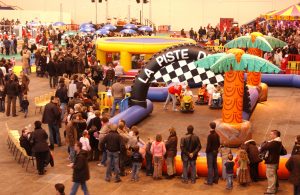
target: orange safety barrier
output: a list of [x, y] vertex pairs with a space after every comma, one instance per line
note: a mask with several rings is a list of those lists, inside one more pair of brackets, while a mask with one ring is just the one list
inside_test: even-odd
[[288, 64], [286, 70], [286, 74], [295, 74], [300, 75], [300, 61], [288, 61]]

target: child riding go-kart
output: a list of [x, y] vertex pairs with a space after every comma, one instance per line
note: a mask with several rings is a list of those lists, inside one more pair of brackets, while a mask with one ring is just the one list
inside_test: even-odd
[[212, 97], [212, 104], [210, 106], [211, 109], [222, 109], [222, 105], [223, 101], [222, 96], [222, 88], [219, 86], [217, 86], [215, 91], [213, 92]]
[[180, 104], [180, 111], [183, 112], [187, 113], [188, 112], [194, 112], [194, 107], [193, 96], [192, 92], [189, 89], [189, 87], [187, 87], [185, 92], [182, 95], [181, 101]]
[[198, 98], [196, 102], [197, 105], [203, 105], [208, 104], [209, 97], [208, 96], [206, 86], [204, 83], [200, 89], [199, 88], [198, 94]]

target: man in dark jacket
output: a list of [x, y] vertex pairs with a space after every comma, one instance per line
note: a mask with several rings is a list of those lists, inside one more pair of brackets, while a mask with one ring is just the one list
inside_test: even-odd
[[300, 151], [300, 136], [299, 134], [296, 138], [295, 144], [293, 148], [291, 155], [292, 153], [292, 155], [298, 153], [296, 152]]
[[216, 131], [215, 132], [216, 124], [215, 122], [211, 122], [210, 125], [210, 133], [207, 138], [206, 156], [207, 158], [208, 175], [207, 182], [204, 184], [211, 185], [214, 183], [218, 183], [219, 176], [218, 175], [217, 158], [218, 150], [220, 146], [220, 138]]
[[54, 133], [56, 137], [56, 143], [60, 146], [61, 146], [61, 142], [59, 128], [61, 119], [61, 112], [59, 107], [58, 106], [58, 98], [52, 95], [50, 103], [48, 103], [45, 107], [43, 114], [42, 121], [44, 124], [48, 124], [49, 131], [50, 137], [50, 148], [53, 149], [54, 149]]
[[10, 115], [11, 105], [12, 107], [12, 116], [14, 117], [18, 116], [16, 114], [16, 99], [19, 93], [19, 88], [18, 84], [15, 80], [15, 76], [16, 77], [13, 73], [11, 76], [10, 74], [10, 78], [8, 82], [6, 82], [5, 86], [4, 91], [7, 96], [7, 104], [6, 115], [9, 116], [11, 116]]
[[68, 96], [68, 90], [64, 83], [60, 83], [60, 85], [58, 89], [56, 90], [55, 97], [58, 97], [60, 101], [61, 117], [61, 119], [62, 121], [65, 113], [65, 111], [67, 107], [68, 99], [69, 99]]
[[50, 88], [55, 88], [57, 83], [56, 82], [56, 78], [58, 75], [57, 71], [58, 71], [54, 61], [50, 58], [50, 60], [48, 64], [47, 65], [47, 71], [49, 75], [49, 80]]
[[35, 121], [34, 126], [35, 124], [35, 129], [31, 136], [32, 150], [33, 153], [36, 158], [37, 166], [37, 168], [39, 175], [43, 175], [45, 173], [44, 171], [45, 163], [47, 159], [49, 156], [49, 149], [47, 141], [48, 137], [48, 136], [45, 130], [41, 128], [42, 123], [39, 121]]
[[201, 145], [199, 137], [193, 134], [194, 127], [190, 124], [187, 128], [187, 133], [185, 137], [181, 138], [180, 149], [181, 147], [181, 158], [183, 162], [183, 178], [182, 182], [184, 183], [188, 183], [188, 176], [189, 166], [191, 169], [191, 183], [195, 183], [196, 181], [196, 161], [198, 154], [198, 153], [201, 149]]
[[294, 195], [299, 195], [300, 193], [300, 150], [296, 150], [294, 154], [293, 153], [286, 163], [286, 167], [289, 171], [290, 173], [289, 180], [294, 186]]
[[242, 149], [244, 149], [247, 153], [249, 158], [250, 164], [249, 163], [250, 169], [250, 175], [253, 182], [257, 182], [259, 177], [258, 174], [258, 166], [261, 161], [262, 161], [259, 157], [259, 151], [257, 145], [256, 147], [256, 142], [253, 140], [251, 139], [247, 141], [242, 145]]
[[268, 182], [267, 192], [266, 190], [265, 194], [275, 194], [277, 191], [278, 186], [277, 182], [277, 171], [279, 163], [280, 155], [282, 147], [282, 143], [280, 137], [281, 133], [277, 130], [272, 130], [270, 133], [270, 141], [267, 142], [263, 144], [260, 150], [262, 152], [266, 151], [267, 152], [265, 161], [266, 167], [266, 174]]
[[124, 152], [125, 150], [125, 146], [122, 139], [121, 135], [118, 134], [117, 129], [117, 125], [113, 124], [109, 126], [110, 132], [104, 137], [101, 143], [101, 149], [102, 151], [106, 150], [107, 154], [107, 167], [105, 180], [109, 183], [111, 178], [112, 172], [112, 168], [114, 168], [115, 176], [115, 182], [117, 183], [121, 181], [120, 176], [119, 160], [120, 156], [120, 152]]
[[73, 164], [71, 164], [71, 166], [73, 169], [73, 185], [71, 189], [70, 195], [76, 195], [79, 185], [81, 185], [81, 187], [84, 193], [84, 195], [88, 195], [89, 193], [87, 188], [86, 181], [89, 180], [90, 177], [88, 163], [88, 154], [86, 151], [82, 150], [82, 144], [81, 142], [77, 142], [75, 145], [76, 156]]

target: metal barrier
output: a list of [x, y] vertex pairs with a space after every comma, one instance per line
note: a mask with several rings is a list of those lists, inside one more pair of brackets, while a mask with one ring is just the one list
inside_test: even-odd
[[[288, 61], [288, 65], [286, 69], [286, 74], [293, 74], [300, 75], [300, 61]], [[296, 58], [296, 55], [292, 56]]]
[[216, 52], [224, 52], [225, 51], [225, 47], [223, 46], [205, 46], [205, 48], [207, 48], [209, 50]]
[[[114, 99], [111, 95], [107, 95], [107, 92], [99, 92], [98, 95], [100, 100], [99, 103], [100, 101], [99, 107], [100, 105], [100, 110], [101, 112], [106, 109], [111, 110], [113, 103]], [[127, 100], [129, 96], [130, 98], [130, 93], [126, 93], [124, 101], [126, 98]], [[122, 106], [121, 105], [117, 105], [116, 109], [120, 109], [118, 108]], [[127, 103], [127, 107], [123, 107], [126, 109], [128, 108], [128, 101]], [[120, 108], [121, 110], [123, 109], [121, 108]], [[122, 102], [121, 103], [122, 105]]]

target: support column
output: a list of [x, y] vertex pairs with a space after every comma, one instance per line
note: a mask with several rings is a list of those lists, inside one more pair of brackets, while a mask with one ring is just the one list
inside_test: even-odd
[[120, 63], [124, 70], [126, 72], [132, 69], [132, 65], [131, 60], [132, 56], [129, 52], [125, 51], [121, 51], [120, 54]]
[[97, 60], [100, 60], [100, 64], [102, 65], [106, 64], [106, 52], [98, 49], [96, 49], [96, 52]]

